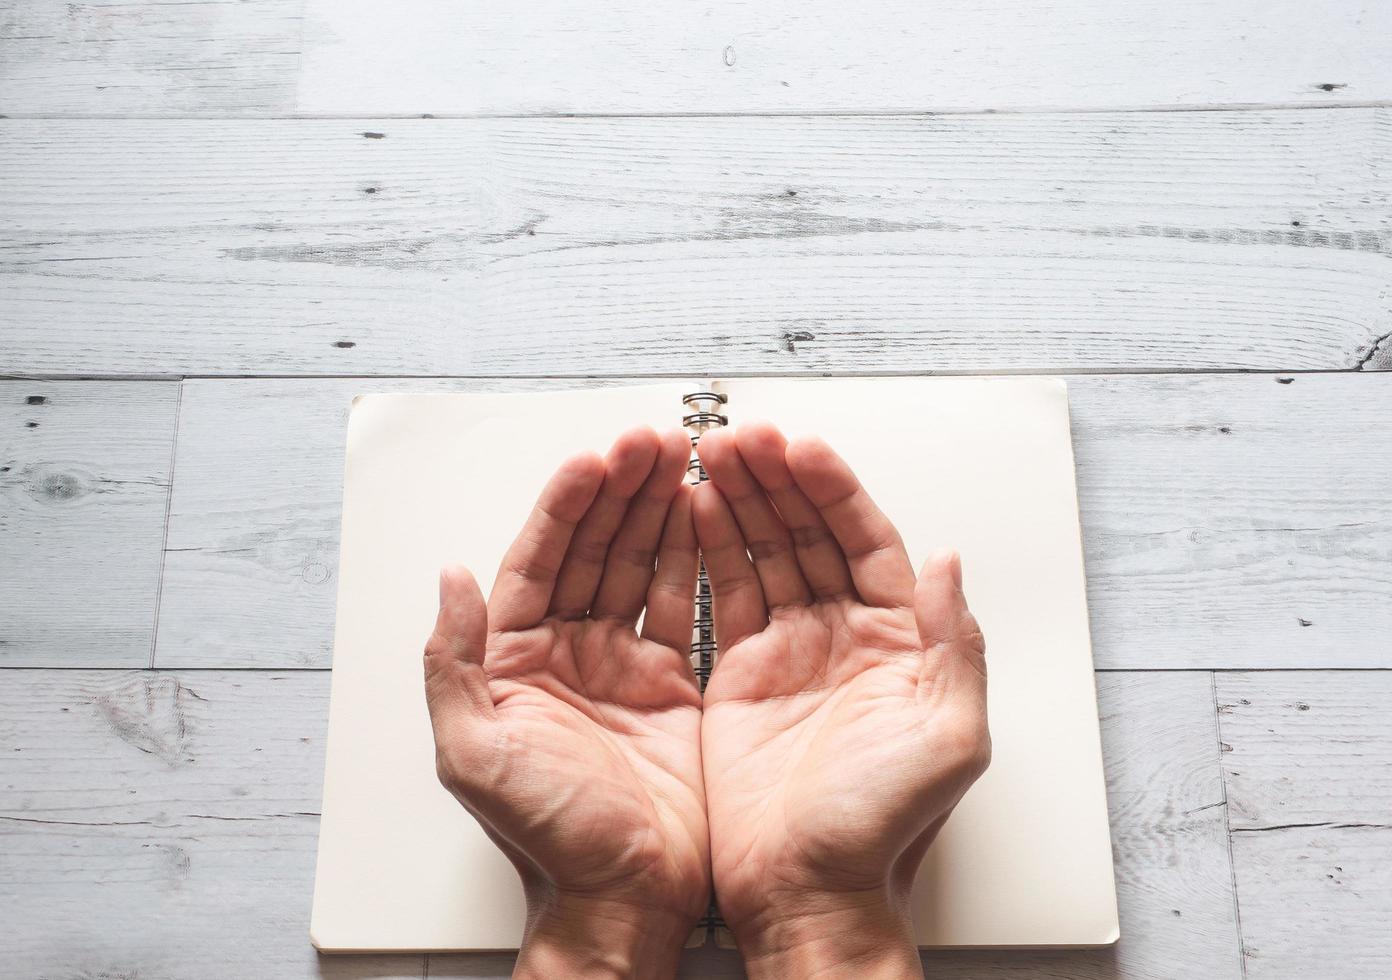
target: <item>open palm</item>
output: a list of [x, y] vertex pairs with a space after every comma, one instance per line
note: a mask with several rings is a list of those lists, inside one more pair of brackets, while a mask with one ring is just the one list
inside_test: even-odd
[[736, 930], [761, 928], [773, 917], [819, 912], [838, 901], [900, 911], [927, 847], [956, 803], [987, 764], [984, 649], [979, 630], [962, 597], [958, 559], [948, 552], [931, 559], [916, 582], [900, 537], [838, 456], [817, 439], [789, 443], [769, 425], [704, 435], [699, 451], [712, 483], [697, 488], [694, 503], [696, 528], [714, 593], [719, 661], [706, 692], [703, 747], [716, 893], [724, 917]]
[[682, 483], [690, 448], [685, 434], [638, 429], [621, 436], [605, 459], [591, 453], [566, 462], [548, 484], [524, 528], [504, 559], [487, 606], [474, 579], [461, 567], [442, 572], [440, 617], [426, 650], [426, 683], [441, 778], [517, 866], [528, 893], [611, 901], [693, 920], [705, 909], [709, 887], [709, 850], [699, 746], [701, 703], [689, 659], [697, 560], [689, 488]]

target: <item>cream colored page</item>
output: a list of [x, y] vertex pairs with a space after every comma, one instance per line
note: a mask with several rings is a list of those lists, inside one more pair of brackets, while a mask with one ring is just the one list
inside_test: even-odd
[[820, 433], [845, 457], [903, 536], [916, 567], [936, 547], [947, 544], [961, 550], [967, 597], [987, 636], [990, 716], [994, 753], [992, 767], [958, 807], [922, 866], [913, 899], [920, 945], [1094, 945], [1117, 939], [1117, 916], [1065, 385], [1053, 379], [965, 379], [734, 380], [728, 383], [730, 423], [767, 418], [791, 433]]
[[[791, 431], [819, 431], [845, 454], [902, 531], [916, 560], [941, 542], [963, 551], [968, 593], [989, 638], [996, 762], [945, 830], [925, 864], [916, 895], [920, 941], [926, 945], [1086, 945], [1114, 939], [1116, 922], [1064, 388], [1060, 383], [1030, 379], [859, 379], [830, 381], [739, 380], [728, 384], [731, 420], [768, 417]], [[363, 398], [353, 412], [345, 487], [339, 616], [312, 938], [324, 950], [516, 948], [524, 910], [515, 874], [469, 817], [435, 782], [430, 732], [420, 689], [419, 651], [434, 615], [436, 570], [445, 561], [464, 560], [486, 585], [543, 481], [562, 457], [582, 447], [603, 448], [620, 429], [642, 421], [662, 427], [680, 419], [680, 394], [702, 385], [674, 385], [518, 395], [394, 395]]]
[[421, 650], [436, 617], [438, 568], [462, 560], [488, 590], [502, 555], [530, 509], [541, 486], [564, 457], [586, 448], [603, 450], [622, 429], [645, 423], [660, 428], [680, 425], [682, 395], [693, 386], [676, 382], [663, 385], [549, 393], [370, 395], [358, 400], [352, 413], [346, 466], [338, 609], [322, 818], [311, 933], [315, 946], [327, 950], [454, 949], [516, 949], [521, 937], [525, 907], [515, 872], [468, 814], [437, 784], [433, 744], [422, 692]]

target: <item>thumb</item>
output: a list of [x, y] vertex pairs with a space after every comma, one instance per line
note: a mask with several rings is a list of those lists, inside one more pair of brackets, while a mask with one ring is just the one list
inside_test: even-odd
[[439, 611], [434, 631], [425, 645], [424, 664], [426, 699], [438, 744], [446, 731], [480, 717], [492, 717], [493, 706], [483, 669], [487, 632], [487, 607], [479, 586], [471, 573], [461, 565], [442, 568], [439, 583]]
[[942, 549], [925, 562], [914, 589], [914, 613], [926, 656], [921, 681], [932, 688], [934, 695], [960, 697], [979, 702], [984, 712], [986, 689], [985, 642], [976, 619], [968, 609], [963, 591], [960, 555], [952, 549]]

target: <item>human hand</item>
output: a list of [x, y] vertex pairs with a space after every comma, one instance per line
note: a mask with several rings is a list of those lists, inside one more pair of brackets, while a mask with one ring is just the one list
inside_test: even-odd
[[909, 891], [923, 855], [954, 806], [989, 763], [983, 638], [961, 592], [960, 563], [954, 552], [929, 559], [916, 581], [899, 534], [871, 500], [846, 464], [820, 439], [786, 440], [773, 426], [757, 424], [703, 434], [698, 451], [711, 482], [696, 487], [693, 503], [696, 530], [713, 592], [719, 661], [706, 689], [702, 739], [715, 888], [722, 915], [735, 933], [751, 976], [921, 976], [908, 910]]
[[[593, 453], [571, 459], [552, 477], [502, 564], [487, 605], [473, 577], [462, 567], [441, 572], [439, 619], [425, 649], [425, 682], [441, 779], [517, 867], [526, 895], [529, 916], [516, 976], [658, 976], [673, 972], [683, 942], [707, 906], [710, 888], [709, 847], [700, 756], [701, 700], [689, 659], [697, 565], [690, 487], [682, 483], [691, 448], [686, 434], [639, 429], [623, 434], [604, 459]], [[635, 625], [646, 608], [641, 635]]]

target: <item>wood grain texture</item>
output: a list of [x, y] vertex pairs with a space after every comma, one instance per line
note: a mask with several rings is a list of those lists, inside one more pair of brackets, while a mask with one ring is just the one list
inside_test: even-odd
[[1392, 165], [1392, 109], [892, 118], [824, 118], [285, 121], [0, 121], [0, 211], [5, 217], [0, 275], [10, 311], [0, 356], [12, 373], [59, 375], [580, 375], [1270, 369], [1392, 368]]
[[408, 0], [385, 7], [370, 0], [307, 0], [303, 66], [297, 107], [309, 113], [715, 113], [789, 111], [892, 111], [1132, 107], [1266, 103], [1325, 105], [1331, 100], [1385, 99], [1392, 95], [1392, 72], [1378, 39], [1392, 36], [1392, 10], [1354, 0], [1310, 6], [1290, 0], [1226, 0], [1222, 4], [1136, 0], [1120, 6], [1099, 0], [1066, 4], [988, 0], [950, 6], [902, 0], [855, 6], [824, 0], [787, 4], [726, 0], [703, 4], [618, 0], [599, 18], [560, 0], [537, 0], [523, 16], [499, 1], [462, 7], [450, 0]]
[[7, 977], [139, 977], [143, 980], [267, 977], [416, 978], [423, 976], [422, 956], [319, 959], [307, 939], [316, 842], [329, 675], [205, 672], [187, 676], [147, 672], [8, 671], [0, 691], [0, 895], [8, 912], [0, 950]]
[[[329, 677], [326, 672], [107, 672], [12, 670], [0, 688], [0, 894], [9, 912], [0, 948], [8, 971], [17, 976], [139, 976], [144, 979], [268, 977], [419, 977], [421, 957], [315, 957], [307, 938]], [[1221, 812], [1210, 805], [1220, 794], [1210, 686], [1204, 674], [1104, 675], [1100, 691], [1124, 939], [1116, 951], [934, 954], [927, 958], [934, 976], [1156, 978], [1175, 976], [1236, 977], [1235, 934]], [[429, 976], [506, 976], [510, 957], [431, 956]], [[740, 975], [732, 956], [708, 949], [687, 957], [687, 976]]]
[[0, 0], [0, 114], [129, 115], [284, 111], [292, 103], [299, 63], [301, 0], [256, 0], [249, 2], [142, 0]]
[[[1382, 600], [1392, 588], [1392, 458], [1370, 449], [1367, 437], [1392, 416], [1392, 387], [1379, 375], [1349, 375], [1238, 377], [1074, 377], [1069, 380], [1096, 663], [1105, 668], [1392, 666], [1392, 609]], [[344, 438], [350, 399], [360, 392], [395, 390], [493, 390], [531, 385], [573, 386], [575, 382], [364, 380], [204, 380], [185, 383], [155, 662], [162, 667], [324, 667], [330, 662], [337, 577], [337, 550]]]
[[1392, 872], [1392, 760], [1392, 672], [1289, 673], [1225, 674], [1217, 678], [1224, 769], [1247, 974], [1253, 980], [1334, 980], [1351, 976], [1385, 976], [1392, 972]]
[[[1139, 0], [1119, 7], [1094, 1], [1070, 5], [992, 1], [950, 8], [901, 1], [860, 9], [820, 0], [793, 6], [729, 0], [696, 8], [678, 3], [619, 3], [597, 18], [555, 1], [530, 5], [524, 15], [501, 3], [369, 5], [329, 24], [319, 13], [344, 0], [324, 0], [302, 24], [303, 0], [219, 2], [0, 0], [0, 112], [11, 114], [276, 114], [293, 110], [303, 49], [307, 63], [299, 109], [312, 112], [669, 113], [1164, 107], [1228, 104], [1335, 105], [1392, 98], [1392, 76], [1378, 42], [1392, 31], [1386, 5], [1346, 1], [1316, 5], [1235, 0], [1220, 5]], [[436, 21], [411, 16], [414, 9], [454, 9]]]
[[130, 667], [147, 665], [151, 657], [179, 385], [165, 382], [60, 382], [0, 381], [0, 667], [36, 665]]
[[1392, 416], [1392, 385], [1379, 375], [1246, 376], [1242, 377], [1070, 378], [1070, 395], [1094, 634], [1098, 666], [1143, 669], [1161, 667], [1392, 667], [1392, 607], [1385, 600], [1392, 590], [1392, 460], [1369, 446], [1369, 435], [1381, 431]]

